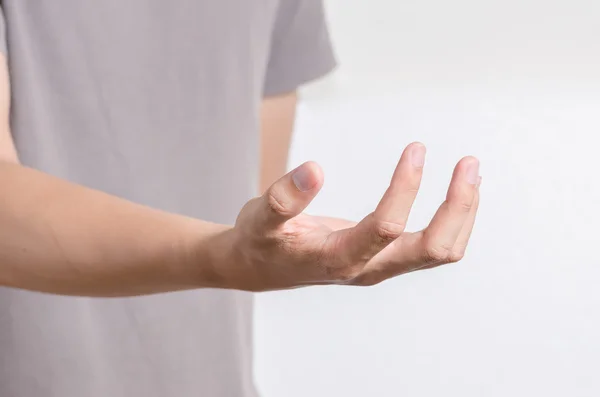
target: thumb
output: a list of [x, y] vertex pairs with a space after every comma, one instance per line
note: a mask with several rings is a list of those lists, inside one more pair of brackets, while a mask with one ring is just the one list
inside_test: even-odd
[[324, 179], [322, 171], [318, 164], [314, 162], [306, 162], [277, 181], [265, 192], [261, 199], [261, 209], [260, 211], [261, 223], [270, 227], [276, 226], [300, 214], [309, 204], [314, 198], [322, 187]]

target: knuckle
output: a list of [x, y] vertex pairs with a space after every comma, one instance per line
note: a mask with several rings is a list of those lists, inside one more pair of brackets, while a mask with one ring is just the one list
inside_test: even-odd
[[266, 195], [266, 200], [269, 210], [276, 214], [283, 215], [287, 215], [291, 212], [288, 207], [281, 198], [279, 198], [277, 193], [272, 190], [269, 190]]
[[451, 255], [451, 251], [444, 247], [437, 245], [428, 245], [425, 249], [423, 253], [423, 258], [425, 263], [430, 264], [434, 264], [445, 263], [449, 262], [449, 259]]
[[408, 187], [407, 186], [406, 193], [408, 193], [410, 195], [417, 195], [419, 192], [419, 187], [418, 182], [415, 182], [415, 184]]
[[470, 212], [473, 207], [473, 206], [472, 202], [463, 201], [458, 204], [458, 207], [461, 212]]
[[390, 242], [399, 238], [402, 234], [405, 228], [404, 225], [395, 223], [378, 220], [374, 220], [373, 225], [373, 229], [374, 233], [378, 240], [382, 242]]
[[464, 251], [456, 251], [458, 252], [454, 252], [450, 253], [448, 260], [449, 263], [455, 263], [461, 261], [464, 257]]

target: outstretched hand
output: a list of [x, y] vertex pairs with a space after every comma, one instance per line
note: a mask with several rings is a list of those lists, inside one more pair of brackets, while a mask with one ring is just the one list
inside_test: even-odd
[[262, 197], [251, 200], [242, 210], [233, 229], [228, 232], [229, 260], [237, 274], [234, 288], [259, 291], [291, 288], [308, 285], [323, 284], [373, 285], [400, 274], [459, 261], [464, 255], [475, 220], [479, 199], [479, 161], [474, 157], [464, 157], [455, 168], [446, 198], [425, 230], [413, 233], [406, 232], [405, 227], [420, 185], [425, 157], [425, 147], [419, 143], [413, 143], [406, 148], [393, 175], [390, 185], [375, 210], [358, 223], [338, 219], [310, 216], [302, 212], [315, 197], [323, 185], [323, 174], [318, 165], [311, 162], [305, 163], [273, 184]]

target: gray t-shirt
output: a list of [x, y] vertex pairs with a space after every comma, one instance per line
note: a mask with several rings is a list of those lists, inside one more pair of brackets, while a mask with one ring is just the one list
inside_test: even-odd
[[[2, 0], [0, 13], [1, 43], [8, 58], [12, 90], [11, 128], [21, 161], [28, 166], [153, 207], [221, 223], [232, 223], [243, 204], [256, 194], [259, 155], [258, 112], [262, 97], [292, 91], [299, 85], [329, 72], [334, 64], [320, 0]], [[123, 299], [98, 299], [63, 297], [0, 288], [0, 397], [88, 397], [255, 396], [251, 366], [251, 295], [242, 292], [205, 290]]]

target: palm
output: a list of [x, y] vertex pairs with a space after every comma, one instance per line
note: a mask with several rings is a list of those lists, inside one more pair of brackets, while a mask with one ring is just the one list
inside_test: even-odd
[[[302, 213], [284, 224], [281, 231], [290, 238], [288, 241], [297, 246], [311, 247], [308, 249], [320, 249], [328, 251], [339, 251], [336, 256], [341, 257], [340, 253], [350, 250], [353, 242], [351, 236], [356, 230], [357, 222], [331, 217], [313, 216]], [[403, 232], [401, 236], [384, 248], [368, 261], [361, 274], [368, 274], [369, 272], [376, 271], [379, 264], [384, 263], [390, 260], [396, 250], [401, 249], [401, 245], [414, 244], [418, 235], [419, 234]]]
[[322, 242], [326, 239], [333, 233], [337, 231], [354, 227], [358, 223], [338, 218], [314, 216], [303, 213], [293, 218], [282, 225], [281, 232], [290, 238], [290, 242], [293, 242], [299, 245], [303, 245], [307, 244], [313, 246]]
[[323, 183], [322, 171], [313, 163], [308, 163], [278, 181], [260, 198], [254, 201], [240, 215], [240, 225], [249, 225], [241, 232], [252, 244], [249, 257], [254, 261], [251, 267], [269, 269], [267, 280], [273, 280], [267, 287], [274, 288], [323, 283], [335, 283], [359, 285], [371, 285], [403, 273], [459, 260], [464, 253], [474, 222], [478, 204], [478, 160], [464, 157], [457, 165], [445, 200], [426, 229], [415, 233], [405, 233], [405, 226], [420, 184], [424, 159], [424, 146], [415, 143], [405, 150], [395, 171], [389, 187], [375, 210], [358, 223], [336, 218], [312, 216], [302, 212], [319, 191]]

